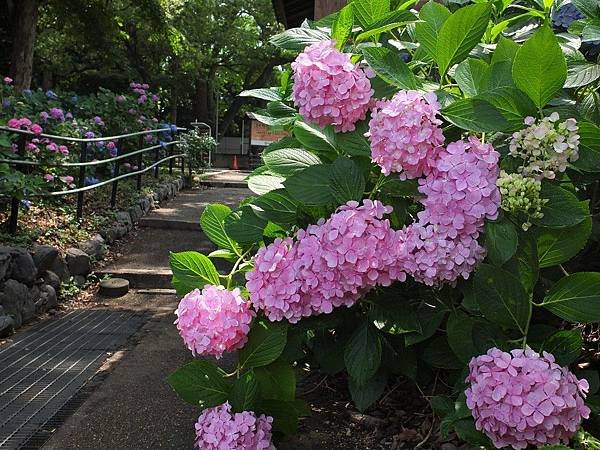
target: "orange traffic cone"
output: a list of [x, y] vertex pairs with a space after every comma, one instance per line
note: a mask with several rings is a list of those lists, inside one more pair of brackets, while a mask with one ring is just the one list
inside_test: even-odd
[[232, 169], [235, 170], [239, 170], [238, 165], [237, 159], [237, 155], [235, 155], [233, 156]]

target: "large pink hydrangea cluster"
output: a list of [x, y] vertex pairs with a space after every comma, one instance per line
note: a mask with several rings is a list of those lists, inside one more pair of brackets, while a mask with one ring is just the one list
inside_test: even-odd
[[247, 302], [240, 296], [240, 289], [228, 290], [221, 286], [206, 285], [201, 291], [196, 289], [187, 294], [180, 302], [175, 313], [178, 317], [175, 323], [184, 342], [193, 355], [211, 355], [219, 358], [225, 353], [241, 348], [246, 343], [251, 321], [254, 315]]
[[589, 418], [590, 410], [583, 402], [589, 387], [585, 379], [579, 380], [567, 368], [563, 368], [556, 364], [553, 355], [544, 352], [542, 356], [529, 348], [512, 350], [509, 354], [493, 347], [486, 354], [473, 358], [469, 364], [470, 372], [466, 380], [470, 385], [466, 391], [467, 405], [471, 410], [478, 430], [483, 431], [492, 441], [497, 448], [509, 446], [515, 449], [524, 449], [531, 445], [537, 447], [546, 445], [567, 444], [578, 428], [583, 418]]
[[373, 93], [370, 82], [365, 71], [350, 61], [350, 55], [342, 53], [335, 48], [335, 41], [322, 41], [307, 47], [304, 52], [300, 54], [292, 64], [294, 82], [293, 93], [295, 104], [299, 107], [300, 113], [308, 122], [321, 126], [334, 125], [337, 132], [345, 132], [354, 130], [356, 122], [365, 118], [368, 111]]
[[485, 250], [477, 241], [484, 224], [484, 220], [497, 218], [500, 201], [500, 195], [496, 183], [499, 171], [498, 166], [499, 155], [490, 144], [483, 144], [472, 136], [468, 141], [459, 141], [451, 143], [445, 149], [440, 150], [428, 176], [419, 180], [419, 191], [425, 196], [420, 200], [425, 209], [418, 214], [418, 221], [405, 229], [407, 250], [411, 256], [405, 263], [407, 270], [415, 279], [428, 285], [438, 285], [445, 282], [453, 282], [459, 277], [467, 278], [477, 265], [485, 256]]
[[195, 426], [196, 430], [196, 447], [202, 450], [277, 450], [272, 443], [272, 417], [263, 415], [256, 417], [255, 413], [250, 411], [244, 411], [240, 413], [232, 413], [231, 407], [228, 402], [222, 405], [204, 410], [200, 416]]
[[399, 172], [401, 179], [414, 179], [428, 174], [437, 161], [437, 155], [444, 141], [444, 137], [440, 126], [442, 121], [436, 116], [440, 108], [436, 95], [432, 93], [423, 94], [416, 91], [400, 91], [390, 100], [382, 100], [378, 102], [372, 112], [367, 135], [370, 139], [372, 160], [380, 166], [383, 174], [388, 175], [392, 172]]
[[270, 320], [278, 321], [285, 318], [292, 323], [298, 322], [301, 318], [322, 313], [329, 313], [337, 306], [350, 306], [368, 290], [377, 285], [386, 286], [397, 280], [403, 281], [406, 277], [401, 262], [406, 255], [400, 231], [394, 231], [383, 215], [392, 211], [380, 202], [366, 199], [362, 204], [352, 201], [341, 207], [329, 218], [298, 232], [295, 241], [289, 238], [284, 240], [279, 239], [259, 251], [255, 257], [255, 269], [246, 274], [248, 291], [254, 307], [263, 311]]

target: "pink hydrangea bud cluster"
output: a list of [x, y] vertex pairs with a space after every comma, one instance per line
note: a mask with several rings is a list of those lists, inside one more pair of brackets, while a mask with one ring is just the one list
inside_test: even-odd
[[337, 132], [354, 131], [356, 122], [365, 118], [370, 105], [373, 92], [370, 82], [365, 71], [351, 62], [349, 54], [343, 54], [335, 48], [335, 41], [322, 41], [309, 46], [296, 59], [292, 64], [294, 84], [293, 91], [293, 96], [295, 103], [299, 108], [300, 114], [309, 122], [323, 127], [327, 125], [334, 125]]
[[232, 413], [230, 404], [227, 402], [217, 407], [205, 409], [200, 416], [195, 426], [196, 432], [196, 439], [195, 446], [201, 450], [277, 450], [272, 442], [272, 427], [273, 417], [262, 415], [257, 417], [253, 411], [244, 411], [240, 413]]
[[524, 164], [518, 170], [525, 175], [531, 175], [539, 179], [545, 178], [552, 179], [556, 178], [556, 172], [565, 172], [569, 162], [575, 162], [578, 158], [579, 137], [577, 122], [572, 118], [567, 119], [563, 122], [559, 122], [559, 113], [554, 112], [550, 115], [536, 122], [533, 117], [525, 117], [524, 122], [527, 128], [514, 133], [509, 145], [510, 154], [523, 160]]
[[541, 356], [530, 348], [513, 350], [509, 353], [492, 347], [486, 354], [473, 358], [469, 364], [470, 372], [466, 380], [469, 386], [465, 392], [468, 405], [476, 422], [476, 428], [486, 434], [497, 448], [511, 447], [515, 449], [524, 449], [529, 446], [540, 447], [547, 445], [567, 444], [569, 440], [576, 432], [583, 418], [589, 418], [590, 410], [583, 402], [589, 387], [585, 379], [579, 380], [567, 368], [563, 368], [556, 364], [553, 356], [545, 352]]
[[30, 131], [35, 134], [41, 134], [43, 131], [42, 127], [36, 123], [32, 123], [31, 119], [25, 118], [12, 118], [7, 123], [8, 127]]
[[254, 259], [256, 269], [246, 274], [248, 291], [254, 307], [263, 311], [270, 320], [277, 321], [284, 319], [296, 324], [302, 317], [331, 312], [335, 306], [350, 306], [372, 287], [379, 285], [386, 286], [397, 280], [402, 281], [406, 278], [402, 265], [405, 249], [402, 243], [401, 232], [392, 229], [388, 220], [382, 216], [392, 210], [379, 202], [366, 199], [362, 204], [352, 201], [341, 207], [329, 218], [298, 232], [295, 241], [290, 238], [277, 240], [273, 243], [259, 250]]
[[371, 119], [369, 123], [369, 132], [365, 135], [370, 138], [372, 160], [380, 166], [383, 174], [388, 175], [392, 172], [400, 172], [400, 179], [412, 179], [427, 175], [435, 164], [440, 147], [444, 142], [444, 137], [440, 126], [442, 122], [437, 116], [440, 106], [434, 93], [423, 94], [416, 91], [400, 91], [390, 100], [382, 100], [377, 103], [371, 114]]
[[405, 261], [406, 268], [415, 279], [428, 285], [438, 285], [445, 282], [453, 282], [459, 277], [467, 278], [477, 265], [485, 256], [485, 251], [477, 240], [484, 225], [484, 219], [496, 219], [501, 200], [496, 183], [499, 171], [498, 166], [499, 155], [490, 144], [483, 144], [476, 138], [470, 137], [468, 141], [459, 141], [451, 143], [440, 151], [428, 177], [419, 180], [419, 191], [425, 196], [420, 201], [425, 209], [418, 213], [418, 221], [405, 229], [407, 250], [412, 256]]
[[242, 298], [239, 289], [230, 291], [221, 286], [206, 285], [201, 291], [197, 289], [189, 293], [181, 300], [175, 313], [178, 317], [175, 323], [184, 342], [193, 355], [211, 355], [219, 358], [225, 353], [241, 348], [246, 343], [251, 321], [254, 314], [249, 307], [249, 303]]

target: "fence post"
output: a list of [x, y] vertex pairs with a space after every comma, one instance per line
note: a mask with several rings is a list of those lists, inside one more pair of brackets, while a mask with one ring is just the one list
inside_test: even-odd
[[[83, 209], [84, 191], [78, 192], [77, 203], [77, 211], [76, 216], [79, 221], [83, 215]], [[80, 166], [79, 173], [78, 185], [77, 185], [79, 189], [84, 187], [85, 177], [85, 166]], [[85, 140], [82, 144], [80, 156], [80, 163], [85, 163], [87, 158], [87, 146], [88, 144]]]
[[[177, 138], [175, 130], [171, 129], [171, 138], [173, 143], [169, 147], [169, 156], [173, 156], [174, 152], [176, 148], [176, 144], [174, 144]], [[173, 171], [173, 166], [174, 162], [172, 158], [169, 161], [169, 174], [172, 175]]]
[[[9, 220], [9, 224], [8, 228], [10, 234], [15, 234], [17, 230], [18, 216], [20, 204], [21, 203], [19, 199], [14, 196], [11, 201], [11, 212]], [[25, 149], [26, 135], [20, 135], [18, 141], [18, 154], [20, 159], [25, 157]], [[18, 164], [14, 166], [16, 170], [19, 170], [19, 166]]]
[[[116, 205], [118, 186], [118, 180], [114, 180], [112, 185], [111, 198], [110, 204], [113, 209]], [[120, 163], [121, 159], [114, 162], [113, 178], [119, 177], [120, 167]], [[119, 156], [119, 152], [120, 140], [117, 140], [116, 148], [117, 150], [117, 156]]]
[[[143, 158], [143, 153], [139, 153], [137, 156], [137, 163], [138, 171], [142, 170]], [[137, 180], [137, 190], [140, 191], [142, 187], [142, 175], [141, 173], [136, 176]], [[138, 139], [139, 141], [139, 146], [138, 150], [140, 150], [145, 147], [144, 146], [144, 138], [141, 134]]]
[[154, 161], [156, 165], [154, 168], [154, 174], [155, 178], [158, 178], [159, 176], [159, 165], [157, 164], [159, 160], [160, 158], [160, 148], [162, 147], [158, 147], [155, 151], [155, 161]]

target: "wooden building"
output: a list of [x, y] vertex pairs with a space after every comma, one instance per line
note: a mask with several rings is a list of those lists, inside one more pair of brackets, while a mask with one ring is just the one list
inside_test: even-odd
[[346, 4], [346, 0], [272, 0], [276, 15], [279, 21], [287, 28], [291, 28], [300, 26], [304, 19], [318, 19], [323, 17], [342, 8]]

